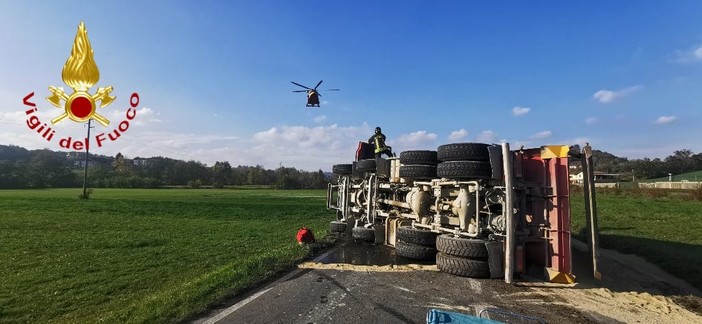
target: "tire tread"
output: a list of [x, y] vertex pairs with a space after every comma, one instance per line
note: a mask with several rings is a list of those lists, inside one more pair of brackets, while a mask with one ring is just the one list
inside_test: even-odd
[[369, 229], [364, 227], [358, 226], [360, 227], [354, 227], [352, 230], [352, 238], [360, 240], [370, 242], [374, 242], [375, 240], [375, 230], [372, 228]]
[[410, 226], [400, 226], [397, 230], [397, 239], [402, 242], [432, 247], [436, 247], [436, 241], [438, 234], [427, 230], [414, 228]]
[[474, 278], [488, 278], [490, 275], [490, 271], [488, 261], [463, 258], [448, 255], [440, 251], [436, 256], [436, 262], [437, 266], [440, 271], [459, 276]]
[[397, 241], [395, 247], [396, 251], [396, 255], [408, 258], [416, 259], [421, 260], [427, 260], [432, 259], [436, 256], [437, 250], [434, 248], [420, 245]]
[[419, 150], [413, 150], [409, 151], [404, 151], [400, 153], [400, 163], [406, 165], [436, 165], [438, 162], [437, 155], [437, 151]]
[[488, 144], [480, 143], [453, 143], [439, 146], [437, 150], [437, 157], [439, 161], [464, 161], [468, 160], [473, 161], [489, 161]]
[[446, 254], [457, 257], [478, 258], [488, 258], [488, 252], [484, 240], [475, 239], [457, 238], [450, 235], [444, 234], [436, 237], [436, 244], [437, 250]]

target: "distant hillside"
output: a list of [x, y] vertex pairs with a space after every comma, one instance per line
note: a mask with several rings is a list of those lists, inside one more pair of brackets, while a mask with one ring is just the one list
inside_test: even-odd
[[[226, 161], [217, 161], [212, 167], [196, 161], [183, 161], [166, 157], [128, 158], [119, 153], [115, 156], [91, 155], [89, 165], [89, 177], [93, 186], [100, 187], [149, 187], [186, 185], [195, 187], [205, 185], [211, 185], [217, 187], [232, 185], [270, 185], [282, 188], [324, 188], [331, 175], [322, 171], [306, 171], [283, 167], [272, 170], [265, 169], [261, 166], [232, 166]], [[80, 171], [85, 165], [85, 152], [60, 152], [48, 150], [30, 150], [17, 146], [0, 145], [0, 188], [18, 188], [69, 187], [82, 185], [82, 175]], [[633, 179], [641, 181], [652, 179], [666, 179], [669, 172], [678, 175], [675, 179], [694, 181], [702, 178], [702, 162], [702, 153], [694, 154], [691, 150], [682, 149], [663, 159], [651, 159], [647, 158], [631, 160], [598, 150], [593, 150], [593, 159], [596, 171], [611, 174], [620, 179]], [[571, 159], [571, 173], [580, 172], [580, 159]]]
[[[282, 166], [274, 170], [265, 169], [261, 166], [232, 166], [226, 161], [218, 161], [210, 167], [196, 161], [183, 161], [164, 157], [134, 158], [130, 159], [119, 153], [115, 156], [90, 155], [88, 165], [88, 187], [153, 188], [163, 186], [185, 186], [194, 187], [209, 186], [220, 188], [227, 186], [266, 186], [287, 189], [324, 189], [332, 177], [322, 171], [310, 172]], [[48, 150], [30, 150], [17, 146], [0, 145], [0, 189], [13, 188], [81, 187], [83, 182], [83, 169], [85, 165], [85, 152], [60, 152]]]

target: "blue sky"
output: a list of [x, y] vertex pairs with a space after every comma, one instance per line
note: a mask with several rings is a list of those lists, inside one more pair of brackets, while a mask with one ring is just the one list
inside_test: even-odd
[[[42, 98], [49, 95], [48, 86], [64, 86], [60, 71], [69, 55], [78, 23], [84, 20], [101, 74], [98, 86], [114, 85], [116, 102], [98, 111], [114, 122], [108, 127], [96, 125], [95, 133], [113, 130], [124, 117], [130, 93], [139, 92], [141, 100], [137, 116], [119, 139], [91, 151], [111, 156], [120, 151], [128, 157], [164, 156], [207, 163], [226, 160], [235, 165], [291, 166], [311, 170], [330, 170], [332, 164], [351, 162], [358, 141], [369, 138], [375, 126], [381, 126], [394, 150], [433, 149], [444, 143], [476, 141], [535, 147], [548, 144], [592, 144], [594, 148], [631, 158], [664, 157], [681, 148], [702, 153], [702, 1], [640, 2], [608, 1], [485, 1], [146, 1], [124, 2], [90, 1], [0, 1], [0, 128], [0, 143], [59, 150], [57, 143], [48, 142], [27, 127], [22, 98], [33, 90], [42, 122], [61, 113]], [[340, 92], [322, 92], [322, 108], [305, 108], [305, 96], [290, 81], [312, 86], [323, 78], [322, 88], [341, 88]], [[83, 137], [85, 125], [64, 121], [54, 128], [63, 136]]]

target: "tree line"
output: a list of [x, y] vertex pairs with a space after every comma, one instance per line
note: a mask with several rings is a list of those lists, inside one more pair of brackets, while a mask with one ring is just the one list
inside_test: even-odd
[[[99, 155], [91, 155], [88, 171], [88, 187], [141, 188], [155, 188], [167, 186], [186, 186], [194, 188], [208, 186], [219, 188], [226, 186], [260, 186], [287, 189], [324, 189], [331, 178], [321, 170], [311, 172], [283, 166], [273, 170], [259, 166], [231, 166], [229, 162], [219, 161], [209, 167], [197, 161], [185, 161], [162, 157], [126, 159], [121, 153], [114, 157]], [[28, 150], [18, 146], [0, 145], [0, 188], [34, 188], [81, 187], [83, 183], [83, 163], [85, 156], [83, 152], [57, 152], [49, 150]], [[665, 177], [671, 172], [673, 175], [702, 170], [702, 153], [694, 154], [691, 150], [682, 149], [663, 159], [658, 158], [628, 159], [598, 150], [593, 151], [593, 158], [596, 171], [620, 174], [623, 179], [632, 179], [641, 180]], [[577, 165], [579, 160], [573, 159], [573, 164]]]
[[[206, 186], [221, 188], [225, 186], [258, 186], [285, 189], [321, 189], [326, 187], [330, 177], [321, 170], [311, 172], [282, 166], [274, 170], [266, 169], [262, 166], [231, 166], [229, 162], [219, 161], [210, 167], [197, 161], [185, 161], [162, 157], [154, 157], [146, 159], [128, 159], [119, 153], [114, 157], [99, 155], [89, 155], [88, 186], [95, 188], [107, 187], [112, 188], [157, 188], [167, 186], [185, 186], [195, 188]], [[57, 152], [49, 150], [27, 150], [21, 147], [0, 145], [0, 188], [8, 189], [35, 188], [52, 188], [81, 187], [83, 183], [83, 169], [85, 156], [83, 152]]]
[[673, 154], [663, 159], [657, 158], [652, 159], [648, 158], [630, 160], [626, 158], [618, 157], [606, 152], [595, 150], [593, 153], [593, 161], [596, 171], [620, 174], [623, 178], [631, 180], [631, 179], [642, 180], [666, 177], [670, 174], [675, 175], [702, 170], [702, 153], [694, 154], [690, 149], [675, 150]]

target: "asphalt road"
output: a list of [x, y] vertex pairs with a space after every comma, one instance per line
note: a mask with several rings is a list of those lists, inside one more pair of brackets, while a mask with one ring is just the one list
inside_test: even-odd
[[[313, 262], [307, 263], [278, 280], [231, 302], [230, 306], [212, 310], [194, 323], [425, 323], [429, 309], [439, 309], [477, 316], [482, 309], [512, 312], [554, 323], [586, 323], [608, 321], [608, 319], [583, 313], [548, 295], [528, 293], [530, 288], [510, 285], [499, 279], [474, 279], [459, 277], [437, 271], [433, 263], [416, 265], [416, 261], [394, 256], [394, 249], [384, 246], [341, 240], [335, 248]], [[504, 321], [508, 318], [513, 322], [535, 323], [521, 318], [501, 315], [491, 311], [491, 318]]]

